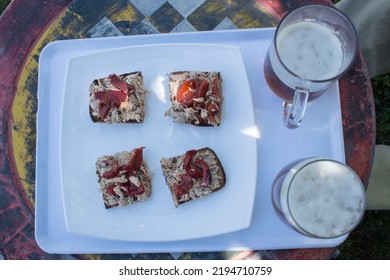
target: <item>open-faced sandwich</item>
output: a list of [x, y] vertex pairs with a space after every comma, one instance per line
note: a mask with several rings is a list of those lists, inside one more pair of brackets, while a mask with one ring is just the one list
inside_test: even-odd
[[192, 200], [205, 197], [212, 193], [221, 189], [225, 186], [226, 180], [224, 168], [216, 154], [212, 149], [208, 147], [196, 150], [189, 150], [184, 154], [169, 158], [161, 158], [161, 165], [164, 177], [172, 196], [175, 207], [178, 207], [179, 205]]
[[222, 103], [223, 99], [222, 92], [222, 80], [220, 72], [183, 71], [178, 72], [169, 73], [169, 79], [170, 99], [173, 105], [164, 115], [172, 117], [174, 122], [179, 123], [186, 123], [201, 126], [219, 126], [221, 122], [222, 112]]
[[112, 207], [121, 206], [126, 206], [133, 203], [147, 200], [151, 194], [151, 175], [143, 158], [143, 151], [144, 147], [137, 148], [130, 152], [126, 151], [120, 152], [113, 155], [107, 155], [99, 157], [96, 162], [96, 171], [99, 185], [99, 189], [102, 194], [104, 204], [107, 209]]
[[118, 75], [112, 74], [104, 78], [96, 79], [90, 84], [89, 91], [89, 110], [91, 118], [93, 122], [115, 123], [142, 123], [145, 115], [145, 98], [147, 91], [143, 84], [143, 77], [140, 71]]

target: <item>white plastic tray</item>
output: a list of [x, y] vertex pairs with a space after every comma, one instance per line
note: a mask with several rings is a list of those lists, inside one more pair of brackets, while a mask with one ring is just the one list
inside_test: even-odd
[[[155, 44], [120, 48], [81, 56], [70, 59], [63, 98], [61, 148], [62, 193], [64, 201], [66, 223], [69, 232], [113, 240], [132, 241], [174, 241], [208, 237], [244, 229], [250, 226], [256, 188], [257, 168], [256, 136], [247, 134], [256, 127], [254, 118], [252, 98], [245, 67], [238, 46], [191, 44]], [[223, 83], [222, 123], [217, 127], [203, 127], [174, 123], [170, 117], [165, 117], [164, 113], [171, 107], [167, 73], [184, 69], [200, 69], [204, 71], [218, 70], [221, 74]], [[227, 176], [225, 188], [201, 200], [197, 200], [175, 208], [161, 168], [160, 159], [184, 154], [187, 150], [204, 148], [209, 147], [215, 151], [222, 163]], [[136, 147], [145, 147], [143, 154], [151, 174], [152, 195], [147, 201], [126, 207], [119, 207], [107, 210], [103, 205], [103, 200], [98, 188], [95, 164], [97, 157], [131, 149]], [[128, 73], [136, 70], [142, 72], [144, 84], [148, 91], [145, 103], [145, 119], [142, 124], [101, 124], [92, 122], [88, 110], [89, 95], [88, 90], [90, 83], [97, 77], [105, 77], [113, 73]], [[245, 148], [235, 149], [236, 144]], [[233, 201], [236, 207], [230, 207]], [[213, 226], [217, 220], [219, 226]]]
[[[343, 242], [347, 236], [325, 240], [308, 238], [295, 232], [280, 221], [272, 208], [270, 191], [273, 178], [284, 165], [296, 159], [311, 156], [327, 157], [344, 162], [344, 145], [342, 131], [341, 111], [337, 84], [332, 87], [322, 96], [313, 103], [309, 104], [305, 118], [300, 128], [293, 130], [285, 129], [282, 120], [282, 101], [273, 94], [267, 86], [263, 74], [263, 61], [274, 32], [273, 28], [263, 29], [148, 35], [109, 38], [57, 41], [47, 45], [41, 53], [39, 63], [36, 168], [36, 207], [35, 234], [38, 245], [45, 251], [51, 253], [133, 253], [219, 251], [257, 249], [275, 249], [329, 247], [336, 246]], [[139, 45], [162, 44], [167, 43], [194, 43], [239, 46], [245, 66], [252, 94], [255, 115], [258, 161], [256, 196], [251, 225], [247, 229], [211, 237], [179, 241], [157, 242], [137, 242], [119, 241], [95, 238], [68, 232], [66, 225], [61, 187], [60, 142], [61, 105], [69, 58], [110, 49]]]

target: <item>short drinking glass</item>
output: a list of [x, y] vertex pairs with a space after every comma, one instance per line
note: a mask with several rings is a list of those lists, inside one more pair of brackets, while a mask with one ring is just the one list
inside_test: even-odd
[[272, 204], [278, 216], [288, 225], [300, 233], [313, 238], [335, 238], [348, 233], [354, 229], [360, 222], [365, 212], [365, 188], [357, 174], [351, 168], [340, 162], [333, 160], [321, 158], [307, 158], [293, 162], [280, 171], [273, 182], [272, 195]]

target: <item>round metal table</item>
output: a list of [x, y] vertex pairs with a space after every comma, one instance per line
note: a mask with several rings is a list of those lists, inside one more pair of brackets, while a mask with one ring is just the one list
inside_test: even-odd
[[[237, 1], [215, 0], [169, 1], [115, 0], [73, 0], [29, 1], [13, 0], [0, 18], [0, 90], [1, 118], [0, 135], [0, 239], [0, 257], [7, 259], [67, 259], [71, 258], [92, 259], [167, 259], [177, 258], [184, 259], [330, 259], [338, 248], [323, 248], [257, 251], [188, 253], [101, 255], [64, 255], [48, 254], [41, 250], [35, 241], [34, 234], [35, 154], [38, 70], [38, 60], [41, 50], [50, 42], [60, 40], [155, 33], [274, 27], [285, 13], [296, 6], [310, 2], [324, 3], [332, 6], [331, 1], [277, 0]], [[362, 56], [358, 55], [355, 63], [349, 72], [339, 81], [340, 97], [342, 114], [346, 163], [355, 170], [367, 187], [371, 170], [375, 143], [375, 117], [373, 96], [369, 77]]]

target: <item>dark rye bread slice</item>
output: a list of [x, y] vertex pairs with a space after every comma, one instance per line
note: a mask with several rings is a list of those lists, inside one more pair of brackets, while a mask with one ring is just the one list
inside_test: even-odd
[[203, 176], [199, 178], [191, 178], [193, 186], [185, 194], [181, 193], [183, 180], [187, 180], [183, 176], [188, 178], [188, 173], [185, 168], [185, 158], [188, 151], [184, 154], [168, 158], [163, 158], [160, 160], [164, 178], [167, 185], [170, 191], [175, 207], [177, 207], [182, 204], [195, 199], [203, 198], [223, 188], [226, 183], [226, 175], [222, 163], [214, 151], [208, 147], [196, 150], [192, 150], [194, 154], [191, 159], [191, 163], [199, 164], [194, 162], [198, 159], [203, 161], [208, 165], [210, 172], [209, 182], [206, 185], [203, 180]]
[[[107, 77], [96, 79], [90, 84], [89, 91], [89, 112], [92, 122], [109, 123], [141, 123], [144, 121], [145, 113], [145, 98], [147, 91], [143, 84], [143, 75], [139, 70], [134, 72], [117, 75], [113, 74]], [[123, 82], [120, 86], [113, 84], [112, 79], [113, 75], [119, 78]], [[104, 96], [102, 98], [102, 92], [106, 92]]]
[[169, 82], [170, 98], [172, 105], [165, 115], [171, 117], [175, 123], [184, 123], [199, 126], [219, 126], [222, 120], [222, 104], [223, 100], [222, 89], [222, 80], [221, 73], [214, 71], [210, 72], [198, 71], [177, 71], [169, 74]]
[[98, 158], [96, 162], [96, 171], [98, 182], [100, 192], [101, 192], [105, 208], [108, 209], [113, 207], [126, 206], [138, 202], [146, 201], [150, 196], [152, 191], [151, 178], [151, 174], [145, 161], [143, 160], [142, 153], [143, 148], [137, 148], [132, 151], [125, 151], [119, 152], [113, 155], [105, 155]]

